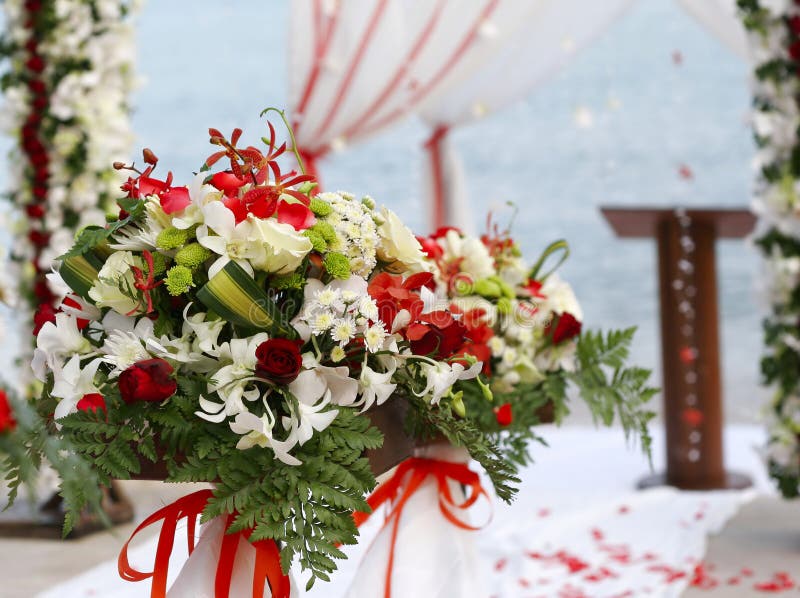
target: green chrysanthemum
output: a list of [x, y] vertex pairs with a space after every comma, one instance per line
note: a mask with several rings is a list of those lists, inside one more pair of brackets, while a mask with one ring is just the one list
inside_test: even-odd
[[334, 244], [337, 240], [336, 233], [334, 227], [330, 223], [323, 221], [318, 221], [311, 229], [322, 237], [327, 244]]
[[168, 251], [180, 248], [187, 244], [187, 243], [194, 233], [189, 229], [184, 230], [173, 227], [168, 227], [161, 231], [157, 237], [156, 242], [157, 248]]
[[190, 269], [184, 266], [176, 265], [169, 269], [165, 281], [166, 287], [171, 296], [178, 296], [187, 292], [193, 285], [192, 273]]
[[331, 252], [326, 254], [323, 260], [324, 265], [328, 273], [333, 277], [339, 279], [348, 279], [351, 273], [349, 259], [344, 255], [337, 252]]
[[308, 229], [303, 232], [303, 236], [307, 237], [312, 243], [314, 251], [321, 253], [325, 252], [327, 248], [327, 244], [324, 238], [316, 231], [312, 229]]
[[176, 264], [183, 266], [192, 270], [196, 269], [212, 256], [212, 251], [195, 242], [182, 247], [175, 255], [175, 260]]
[[327, 202], [315, 197], [311, 199], [309, 207], [313, 213], [317, 216], [324, 217], [329, 215], [332, 211], [331, 205]]
[[303, 288], [306, 279], [299, 273], [292, 273], [292, 274], [280, 276], [275, 276], [271, 281], [270, 286], [275, 289], [299, 289]]
[[163, 275], [167, 268], [167, 258], [163, 254], [156, 252], [152, 252], [153, 266], [153, 275], [158, 276]]

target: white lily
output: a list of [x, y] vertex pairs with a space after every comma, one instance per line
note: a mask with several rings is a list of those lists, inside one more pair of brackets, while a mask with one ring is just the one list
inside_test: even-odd
[[396, 370], [396, 365], [392, 364], [388, 371], [384, 373], [375, 372], [364, 362], [359, 382], [363, 405], [362, 412], [366, 411], [374, 404], [381, 405], [389, 398], [396, 388], [397, 384], [391, 383], [391, 379]]
[[43, 325], [36, 339], [36, 347], [32, 363], [32, 368], [37, 379], [44, 382], [46, 378], [46, 367], [53, 369], [62, 365], [62, 361], [69, 355], [83, 355], [89, 353], [92, 348], [88, 339], [83, 336], [77, 325], [77, 318], [65, 313], [57, 313], [55, 323], [47, 322]]
[[234, 261], [252, 276], [254, 272], [251, 260], [259, 263], [265, 259], [266, 252], [250, 221], [246, 220], [237, 225], [232, 211], [225, 206], [222, 202], [214, 201], [202, 207], [205, 223], [198, 228], [196, 233], [198, 242], [220, 256], [209, 268], [208, 277], [212, 278], [231, 261]]
[[430, 395], [430, 400], [431, 404], [438, 404], [442, 397], [446, 395], [457, 381], [472, 379], [478, 376], [482, 368], [482, 362], [477, 362], [468, 369], [464, 368], [463, 364], [457, 363], [448, 364], [444, 362], [440, 362], [435, 365], [426, 363], [421, 366], [427, 380], [427, 386], [419, 393], [415, 393], [420, 397]]
[[291, 437], [285, 441], [276, 440], [273, 435], [273, 431], [275, 424], [275, 418], [268, 409], [265, 414], [260, 418], [249, 412], [239, 413], [230, 425], [231, 430], [237, 434], [243, 435], [237, 444], [237, 449], [246, 450], [254, 446], [259, 446], [263, 448], [269, 447], [274, 451], [276, 458], [288, 465], [294, 466], [301, 465], [301, 461], [289, 454], [289, 452], [297, 442]]
[[88, 365], [81, 367], [81, 357], [75, 354], [66, 364], [63, 368], [58, 367], [53, 368], [54, 378], [54, 384], [51, 394], [56, 397], [61, 399], [55, 408], [54, 417], [56, 421], [76, 411], [77, 404], [85, 394], [100, 393], [94, 381], [97, 370], [102, 361], [101, 359], [94, 359]]

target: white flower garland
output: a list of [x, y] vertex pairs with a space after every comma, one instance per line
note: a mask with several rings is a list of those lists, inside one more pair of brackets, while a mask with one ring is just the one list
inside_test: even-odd
[[769, 441], [766, 452], [770, 472], [785, 496], [797, 496], [800, 491], [800, 141], [798, 134], [800, 123], [800, 6], [789, 0], [739, 0], [738, 4], [745, 25], [751, 35], [751, 48], [755, 71], [753, 127], [758, 148], [755, 164], [759, 176], [753, 209], [760, 219], [755, 240], [766, 258], [765, 290], [771, 310], [764, 322], [767, 351], [762, 361], [762, 371], [765, 383], [775, 390], [768, 411]]
[[[13, 278], [19, 281], [19, 293], [33, 310], [57, 308], [66, 290], [45, 279], [54, 260], [72, 245], [76, 231], [88, 225], [104, 225], [106, 213], [119, 195], [123, 176], [112, 168], [113, 161], [127, 161], [133, 137], [130, 126], [128, 98], [135, 84], [135, 31], [131, 22], [132, 3], [120, 0], [6, 0], [3, 4], [6, 22], [3, 50], [9, 64], [1, 82], [5, 99], [0, 116], [0, 128], [21, 144], [10, 152], [11, 200], [19, 211], [13, 253], [15, 272]], [[30, 329], [30, 319], [25, 317], [23, 325]]]

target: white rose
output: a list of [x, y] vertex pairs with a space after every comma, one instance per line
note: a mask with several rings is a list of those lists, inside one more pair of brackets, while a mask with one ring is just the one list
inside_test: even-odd
[[384, 207], [381, 212], [383, 223], [379, 226], [378, 231], [380, 241], [377, 248], [377, 255], [380, 260], [389, 263], [388, 269], [398, 272], [407, 271], [414, 272], [427, 271], [429, 267], [425, 260], [421, 245], [411, 231], [394, 212]]
[[142, 305], [140, 300], [131, 296], [135, 291], [135, 281], [132, 266], [144, 268], [142, 260], [134, 256], [131, 252], [125, 251], [112, 253], [98, 273], [98, 278], [89, 291], [89, 295], [95, 302], [98, 307], [109, 307], [121, 314], [127, 315], [138, 310]]
[[280, 223], [273, 219], [253, 219], [253, 229], [256, 235], [263, 243], [265, 251], [262, 257], [250, 260], [254, 268], [271, 273], [286, 274], [294, 271], [313, 247], [312, 242], [288, 224]]

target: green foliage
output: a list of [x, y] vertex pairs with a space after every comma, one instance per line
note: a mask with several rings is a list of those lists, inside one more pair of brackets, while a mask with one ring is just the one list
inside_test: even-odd
[[125, 226], [138, 221], [144, 216], [145, 210], [144, 199], [121, 198], [117, 202], [121, 209], [127, 212], [128, 216], [109, 224], [105, 227], [93, 226], [88, 226], [80, 231], [72, 248], [58, 259], [86, 254], [97, 248], [102, 246], [118, 231]]

